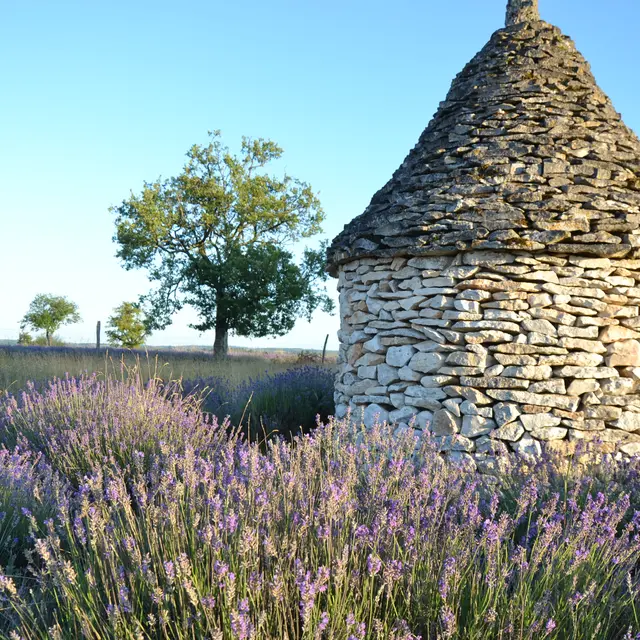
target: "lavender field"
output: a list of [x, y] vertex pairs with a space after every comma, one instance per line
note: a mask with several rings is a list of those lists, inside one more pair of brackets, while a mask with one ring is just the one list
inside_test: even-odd
[[[356, 421], [328, 419], [309, 434], [248, 444], [229, 423], [215, 417], [224, 389], [208, 394], [203, 415], [199, 390], [212, 384], [194, 383], [190, 389], [155, 381], [90, 377], [62, 380], [2, 398], [0, 405], [0, 511], [0, 637], [14, 639], [263, 639], [532, 639], [549, 638], [637, 640], [640, 636], [640, 464], [605, 469], [556, 471], [552, 461], [521, 465], [493, 485], [444, 466], [427, 438], [393, 437], [393, 429], [382, 424], [367, 432]], [[317, 401], [308, 390], [323, 387], [322, 373], [307, 371], [272, 380], [271, 385], [296, 388], [293, 404], [301, 409]]]

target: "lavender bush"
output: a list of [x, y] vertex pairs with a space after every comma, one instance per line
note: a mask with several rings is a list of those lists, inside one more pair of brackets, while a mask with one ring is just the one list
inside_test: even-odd
[[[27, 567], [6, 569], [0, 575], [2, 637], [17, 639], [103, 638], [328, 639], [585, 639], [637, 640], [640, 636], [640, 515], [627, 490], [637, 479], [637, 466], [610, 470], [598, 479], [577, 474], [554, 476], [552, 469], [514, 472], [493, 486], [444, 465], [427, 437], [417, 442], [409, 432], [398, 439], [385, 424], [367, 431], [348, 420], [332, 421], [290, 443], [280, 440], [267, 441], [264, 449], [228, 434], [225, 425], [201, 420], [190, 402], [161, 387], [87, 381], [58, 383], [55, 392], [27, 394], [0, 407], [3, 437], [43, 454], [51, 468], [65, 473], [73, 490], [42, 492], [52, 517], [29, 518], [30, 535], [21, 542]], [[2, 481], [4, 503], [29, 497], [21, 482]], [[7, 469], [21, 468], [36, 455], [24, 451], [3, 453]], [[43, 471], [33, 483], [55, 483], [55, 473]]]
[[221, 378], [201, 378], [182, 382], [186, 394], [191, 395], [203, 394], [204, 409], [221, 419], [228, 415], [233, 425], [241, 424], [251, 440], [258, 441], [278, 434], [288, 439], [299, 433], [307, 433], [315, 427], [319, 416], [321, 421], [325, 421], [333, 410], [334, 374], [333, 369], [321, 366], [304, 366], [273, 374], [267, 372], [259, 378], [249, 378], [236, 386]]

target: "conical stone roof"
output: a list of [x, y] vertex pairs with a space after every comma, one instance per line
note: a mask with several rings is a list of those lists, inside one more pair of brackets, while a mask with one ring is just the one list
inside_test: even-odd
[[606, 257], [635, 257], [640, 236], [632, 233], [640, 228], [640, 140], [624, 123], [609, 99], [597, 85], [588, 64], [570, 40], [558, 28], [538, 19], [537, 0], [509, 0], [506, 28], [496, 31], [488, 42], [455, 79], [446, 98], [417, 143], [388, 183], [375, 194], [365, 212], [350, 222], [334, 240], [328, 252], [328, 270], [335, 275], [338, 265], [360, 257], [443, 254], [482, 249], [584, 254]]

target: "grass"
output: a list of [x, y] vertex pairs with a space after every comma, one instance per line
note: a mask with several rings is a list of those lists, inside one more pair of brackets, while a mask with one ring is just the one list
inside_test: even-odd
[[211, 378], [223, 379], [229, 384], [234, 386], [244, 381], [287, 370], [297, 364], [298, 354], [289, 352], [261, 352], [232, 351], [229, 358], [223, 361], [214, 359], [210, 351], [142, 350], [102, 349], [99, 353], [95, 349], [72, 347], [20, 347], [0, 345], [0, 393], [14, 393], [24, 388], [28, 382], [41, 383], [55, 377], [74, 376], [96, 373], [103, 376], [108, 374], [119, 376], [123, 370], [137, 368], [145, 380], [156, 376], [166, 381], [180, 379], [189, 380]]

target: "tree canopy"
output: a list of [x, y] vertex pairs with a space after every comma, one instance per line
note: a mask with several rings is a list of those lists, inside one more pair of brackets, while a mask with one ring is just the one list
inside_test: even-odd
[[20, 326], [23, 330], [30, 326], [36, 330], [44, 330], [47, 344], [50, 347], [53, 334], [63, 325], [69, 325], [80, 321], [80, 317], [77, 305], [66, 298], [62, 296], [55, 296], [48, 294], [38, 294], [31, 303], [27, 312], [23, 318]]
[[124, 302], [115, 308], [113, 313], [108, 320], [106, 335], [110, 343], [115, 346], [120, 346], [132, 349], [142, 346], [148, 334], [144, 319], [144, 314], [138, 303]]
[[220, 132], [210, 132], [209, 145], [193, 145], [187, 154], [187, 161], [179, 176], [144, 184], [143, 190], [110, 210], [115, 214], [117, 254], [127, 269], [145, 268], [157, 287], [141, 299], [147, 309], [146, 329], [161, 329], [170, 324], [173, 313], [190, 304], [199, 314], [199, 322], [191, 326], [201, 331], [215, 329], [214, 352], [220, 357], [227, 353], [229, 332], [250, 337], [281, 335], [291, 330], [298, 316], [310, 317], [319, 306], [330, 312], [333, 304], [320, 283], [326, 279], [324, 268], [324, 246], [306, 249], [299, 264], [290, 249], [292, 244], [319, 233], [324, 216], [320, 203], [310, 185], [288, 175], [278, 177], [267, 173], [264, 167], [282, 156], [282, 149], [270, 140], [242, 138], [241, 154], [235, 157], [221, 141]]

